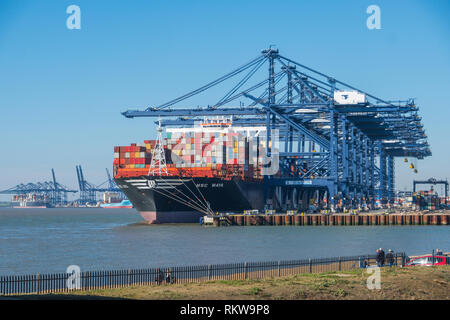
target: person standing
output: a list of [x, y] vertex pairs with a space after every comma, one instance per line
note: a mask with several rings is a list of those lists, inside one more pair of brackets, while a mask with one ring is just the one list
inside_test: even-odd
[[385, 253], [382, 248], [379, 249], [381, 253], [381, 266], [384, 267], [385, 263]]
[[389, 267], [393, 266], [395, 263], [394, 255], [392, 250], [390, 249], [389, 249], [387, 254], [386, 255], [386, 261]]
[[382, 265], [382, 258], [381, 249], [382, 248], [376, 250], [376, 263], [378, 267], [381, 267]]

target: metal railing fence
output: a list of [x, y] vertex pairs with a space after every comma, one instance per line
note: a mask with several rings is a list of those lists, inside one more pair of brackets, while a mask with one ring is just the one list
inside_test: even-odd
[[[87, 290], [148, 285], [168, 285], [219, 280], [237, 280], [258, 279], [278, 277], [307, 273], [339, 272], [376, 265], [376, 255], [355, 256], [293, 260], [223, 264], [137, 269], [130, 269], [103, 271], [89, 271], [74, 273], [39, 274], [18, 276], [0, 276], [0, 294], [4, 295], [37, 293], [35, 294], [66, 292], [74, 290]], [[394, 253], [394, 264], [404, 266], [406, 259], [406, 253]]]

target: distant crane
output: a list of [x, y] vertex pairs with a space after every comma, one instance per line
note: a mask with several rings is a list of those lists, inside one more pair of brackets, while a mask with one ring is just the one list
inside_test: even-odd
[[413, 192], [416, 192], [416, 185], [424, 184], [435, 185], [439, 184], [444, 186], [445, 188], [445, 201], [447, 205], [447, 200], [449, 189], [449, 182], [446, 180], [438, 180], [434, 178], [431, 178], [427, 180], [414, 180], [413, 183]]
[[121, 199], [126, 199], [126, 197], [124, 193], [122, 192], [120, 188], [118, 188], [116, 184], [113, 179], [112, 179], [109, 171], [108, 168], [105, 168], [107, 176], [107, 180], [99, 185], [98, 186], [98, 187], [102, 187], [105, 184], [109, 185], [108, 186], [107, 191], [109, 192], [113, 192], [118, 193], [118, 197]]
[[6, 190], [0, 191], [0, 194], [24, 195], [31, 194], [36, 194], [45, 195], [50, 198], [50, 202], [52, 206], [60, 205], [64, 205], [68, 202], [67, 197], [68, 193], [76, 193], [76, 190], [72, 190], [64, 186], [56, 181], [55, 173], [53, 168], [51, 169], [52, 175], [52, 181], [39, 182], [35, 183], [19, 184], [13, 187]]
[[[107, 180], [99, 185], [95, 185], [87, 181], [84, 177], [83, 171], [81, 165], [77, 165], [76, 168], [78, 182], [80, 193], [79, 203], [83, 204], [90, 203], [97, 203], [97, 192], [115, 192], [119, 193], [119, 198], [126, 199], [125, 195], [121, 191], [115, 184], [109, 173], [108, 169], [106, 169], [107, 176]], [[107, 188], [102, 186], [107, 183]]]

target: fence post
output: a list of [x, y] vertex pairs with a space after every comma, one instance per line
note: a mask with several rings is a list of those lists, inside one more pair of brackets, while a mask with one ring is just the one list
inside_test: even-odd
[[247, 278], [247, 274], [248, 264], [246, 261], [244, 264], [244, 278], [246, 281]]
[[127, 283], [129, 287], [130, 285], [130, 281], [131, 271], [129, 268], [128, 270]]
[[280, 266], [281, 262], [279, 260], [277, 265], [278, 271], [278, 276], [279, 278], [281, 274], [280, 270]]
[[341, 258], [339, 255], [339, 261], [338, 259], [339, 263], [339, 270], [340, 272], [342, 268], [341, 267]]
[[309, 258], [309, 273], [312, 273], [312, 260], [313, 259]]
[[208, 267], [208, 280], [212, 279], [211, 278], [211, 264], [209, 264]]
[[39, 274], [36, 275], [37, 283], [37, 293], [40, 293], [40, 279]]

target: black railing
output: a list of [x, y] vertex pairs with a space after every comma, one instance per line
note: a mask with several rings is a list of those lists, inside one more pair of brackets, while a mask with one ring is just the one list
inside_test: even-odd
[[[179, 284], [220, 280], [236, 280], [259, 279], [293, 275], [295, 274], [333, 272], [351, 270], [376, 265], [376, 255], [357, 256], [296, 260], [275, 261], [267, 262], [250, 262], [230, 264], [223, 264], [192, 266], [186, 266], [167, 268], [132, 269], [103, 271], [90, 271], [75, 273], [42, 274], [19, 276], [0, 276], [0, 294], [4, 295], [19, 294], [68, 292], [74, 290], [88, 290], [106, 288], [117, 288], [130, 286], [174, 284]], [[395, 253], [394, 258], [394, 264], [404, 266], [406, 259], [405, 253]]]

